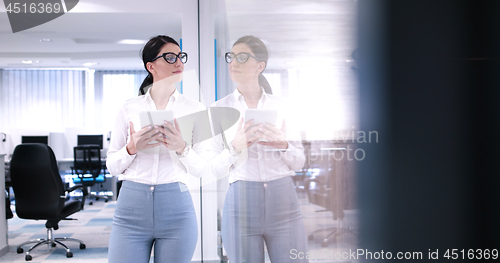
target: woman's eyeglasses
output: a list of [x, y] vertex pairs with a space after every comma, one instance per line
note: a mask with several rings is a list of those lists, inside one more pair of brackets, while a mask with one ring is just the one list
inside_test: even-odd
[[242, 53], [235, 54], [232, 52], [227, 52], [225, 55], [225, 60], [227, 63], [231, 63], [236, 57], [236, 61], [241, 64], [245, 63], [251, 57], [252, 57], [258, 61], [260, 61], [258, 58], [250, 54], [245, 52], [240, 52]]
[[188, 58], [188, 54], [184, 52], [180, 52], [178, 55], [174, 53], [170, 52], [166, 53], [164, 53], [157, 57], [151, 60], [151, 62], [152, 62], [162, 57], [163, 57], [166, 62], [170, 64], [174, 64], [177, 60], [178, 57], [183, 64], [184, 64], [187, 62]]

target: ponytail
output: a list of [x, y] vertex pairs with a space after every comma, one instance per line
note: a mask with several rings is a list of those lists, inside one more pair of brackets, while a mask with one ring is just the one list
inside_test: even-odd
[[262, 73], [260, 73], [258, 78], [259, 84], [264, 90], [267, 94], [273, 94], [272, 91], [271, 87], [269, 83], [265, 77]]
[[153, 83], [153, 78], [152, 74], [148, 70], [146, 66], [148, 62], [152, 62], [154, 58], [158, 56], [161, 49], [165, 44], [170, 43], [174, 44], [180, 47], [177, 41], [172, 38], [168, 36], [162, 35], [158, 35], [158, 36], [151, 38], [144, 46], [141, 51], [143, 64], [148, 74], [141, 85], [139, 89], [139, 95], [145, 95], [147, 91]]
[[148, 74], [141, 85], [139, 89], [139, 95], [145, 95], [147, 91], [153, 83], [153, 78], [152, 74], [148, 72]]
[[[267, 66], [268, 57], [269, 57], [268, 51], [266, 45], [259, 38], [249, 35], [239, 38], [233, 45], [233, 47], [238, 44], [245, 44], [248, 46], [259, 62], [264, 62], [265, 64], [264, 71]], [[264, 91], [268, 94], [272, 94], [272, 90], [270, 84], [261, 72], [258, 77], [259, 86], [263, 87]]]

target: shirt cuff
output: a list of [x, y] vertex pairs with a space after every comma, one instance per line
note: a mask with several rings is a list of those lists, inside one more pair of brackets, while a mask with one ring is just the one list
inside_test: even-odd
[[223, 155], [223, 159], [228, 161], [230, 164], [231, 165], [235, 163], [238, 159], [241, 154], [241, 151], [240, 153], [235, 155], [231, 155], [230, 150], [226, 148], [220, 153]]
[[[129, 153], [126, 147], [128, 146], [126, 144], [123, 148], [118, 151], [118, 153], [120, 156], [128, 156], [130, 161], [134, 159], [136, 157], [137, 153], [132, 155], [130, 154]], [[128, 157], [124, 157], [126, 158]]]
[[288, 142], [288, 146], [287, 149], [283, 149], [278, 152], [282, 155], [286, 155], [291, 154], [296, 151], [298, 150], [292, 143]]
[[197, 155], [192, 149], [190, 149], [187, 155], [183, 157], [178, 155], [175, 153], [179, 161], [184, 167], [187, 171], [189, 171], [191, 167], [196, 166], [198, 160]]
[[[179, 156], [176, 152], [175, 154], [178, 158], [183, 164], [188, 164], [192, 159], [196, 160], [196, 155], [197, 155], [195, 151], [191, 148], [188, 151], [187, 155], [183, 157], [184, 156]], [[187, 145], [186, 147], [188, 147]]]

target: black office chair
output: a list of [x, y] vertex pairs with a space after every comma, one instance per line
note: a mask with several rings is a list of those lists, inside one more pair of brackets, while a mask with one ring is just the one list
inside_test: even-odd
[[70, 238], [54, 238], [52, 235], [52, 230], [57, 230], [59, 220], [74, 220], [68, 217], [68, 216], [83, 209], [84, 204], [84, 200], [80, 201], [74, 200], [66, 201], [66, 197], [68, 193], [79, 188], [85, 193], [86, 189], [80, 186], [73, 187], [65, 191], [63, 182], [59, 173], [55, 156], [51, 148], [45, 144], [33, 143], [19, 144], [14, 150], [10, 164], [11, 183], [14, 191], [16, 212], [19, 218], [25, 219], [46, 220], [47, 235], [47, 239], [38, 239], [25, 242], [17, 246], [17, 253], [23, 253], [24, 251], [22, 247], [27, 244], [36, 243], [26, 253], [25, 260], [30, 261], [33, 257], [29, 254], [33, 249], [43, 244], [47, 244], [49, 248], [59, 245], [66, 249], [66, 255], [69, 259], [73, 255], [69, 248], [60, 241], [72, 241], [80, 243], [80, 249], [85, 249], [85, 244], [81, 240]]
[[[102, 163], [101, 158], [99, 145], [80, 145], [74, 147], [74, 162], [73, 167], [71, 167], [73, 174], [79, 176], [73, 179], [74, 183], [87, 187], [88, 194], [89, 200], [93, 197], [97, 200], [102, 197], [107, 203], [109, 199], [107, 195], [98, 195], [91, 194], [91, 187], [98, 183], [103, 183], [106, 181], [105, 172], [105, 168]], [[88, 203], [92, 206], [92, 200]]]
[[323, 173], [312, 177], [306, 181], [305, 187], [309, 202], [324, 208], [326, 209], [317, 211], [318, 212], [330, 211], [334, 220], [337, 220], [337, 227], [324, 228], [313, 231], [308, 237], [309, 240], [314, 240], [314, 235], [320, 232], [330, 232], [323, 240], [321, 244], [322, 248], [328, 246], [330, 239], [343, 233], [349, 233], [358, 236], [353, 230], [353, 228], [344, 228], [342, 225], [342, 221], [344, 217], [344, 209], [347, 205], [347, 200], [346, 191], [347, 185], [344, 179], [344, 172], [345, 164], [341, 161], [337, 161], [331, 162], [327, 161], [323, 167]]

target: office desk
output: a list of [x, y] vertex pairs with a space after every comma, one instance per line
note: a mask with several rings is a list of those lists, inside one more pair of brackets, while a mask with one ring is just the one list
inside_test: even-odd
[[[65, 175], [70, 171], [74, 163], [74, 159], [72, 158], [60, 158], [62, 159], [57, 159], [57, 163], [59, 171], [63, 181], [64, 182], [68, 183], [68, 181]], [[110, 189], [113, 194], [112, 199], [115, 202], [118, 189], [117, 188], [117, 178], [118, 177], [107, 174], [109, 176], [106, 176], [105, 174], [107, 182], [109, 179]], [[7, 166], [11, 165], [10, 164], [10, 160], [8, 161], [3, 162], [1, 163]], [[106, 162], [106, 158], [102, 158], [101, 161], [104, 167]], [[1, 180], [5, 180], [5, 176], [1, 178], [4, 178]], [[1, 184], [4, 185], [4, 183]]]
[[[109, 184], [111, 189], [107, 188], [107, 186], [105, 186], [105, 189], [110, 189], [113, 194], [111, 198], [112, 201], [116, 201], [118, 191], [117, 182], [117, 176], [111, 176], [108, 172], [106, 175], [105, 173], [106, 179], [106, 183], [103, 183], [106, 185]], [[64, 172], [65, 173], [69, 170], [70, 170], [74, 163], [74, 159], [72, 158], [63, 158], [57, 160], [59, 170]], [[106, 164], [106, 158], [101, 158], [101, 161], [104, 168]], [[63, 178], [63, 181], [65, 181], [65, 178]]]
[[[62, 171], [66, 171], [71, 170], [72, 165], [73, 167], [74, 159], [72, 158], [62, 158], [56, 160], [57, 162], [58, 168], [60, 172]], [[106, 158], [102, 158], [101, 161], [104, 166], [105, 166], [106, 162]], [[9, 166], [10, 164], [10, 160], [3, 162], [6, 165], [4, 166]], [[3, 159], [3, 154], [2, 157]]]
[[[73, 167], [74, 159], [72, 158], [60, 158], [62, 159], [57, 159], [57, 162], [59, 170], [62, 171], [71, 170], [72, 165]], [[101, 158], [101, 161], [104, 166], [105, 166], [106, 162], [106, 158]]]

